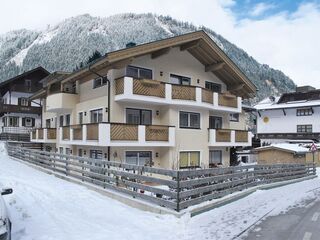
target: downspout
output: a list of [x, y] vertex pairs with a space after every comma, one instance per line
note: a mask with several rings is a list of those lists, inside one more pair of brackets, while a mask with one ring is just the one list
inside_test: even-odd
[[[110, 123], [110, 98], [111, 100], [110, 91], [111, 93], [110, 88], [111, 90], [110, 80], [106, 77], [108, 76], [103, 76], [96, 72], [91, 69], [91, 65], [89, 65], [88, 69], [89, 71], [97, 76], [102, 78], [102, 79], [107, 81], [108, 91], [107, 89], [108, 93], [108, 118], [107, 122]], [[110, 161], [110, 153], [111, 149], [109, 145], [107, 149], [108, 161]]]

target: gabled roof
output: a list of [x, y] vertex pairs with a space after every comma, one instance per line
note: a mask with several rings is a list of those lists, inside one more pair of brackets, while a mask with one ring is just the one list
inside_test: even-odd
[[19, 83], [19, 81], [29, 77], [37, 77], [35, 78], [39, 80], [39, 83], [41, 79], [49, 75], [50, 74], [47, 70], [40, 66], [29, 71], [23, 73], [14, 77], [4, 81], [0, 83], [0, 94], [2, 95], [6, 93], [9, 89], [11, 85]]
[[[103, 57], [91, 64], [90, 68], [102, 75], [106, 75], [108, 70], [116, 68], [121, 68], [130, 63], [133, 58], [149, 54], [153, 57], [156, 57], [164, 54], [174, 47], [180, 47], [180, 51], [187, 51], [205, 66], [205, 70], [209, 72], [214, 72], [221, 80], [227, 84], [228, 90], [236, 94], [245, 98], [253, 97], [256, 92], [256, 87], [239, 68], [219, 47], [203, 30], [194, 32], [148, 43], [115, 51], [108, 53]], [[62, 82], [82, 80], [89, 80], [96, 77], [93, 73], [90, 72], [88, 66], [75, 72]]]

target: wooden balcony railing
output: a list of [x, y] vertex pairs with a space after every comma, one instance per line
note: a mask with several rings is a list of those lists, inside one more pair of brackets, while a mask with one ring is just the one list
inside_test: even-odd
[[130, 141], [138, 141], [138, 125], [131, 125], [118, 123], [115, 123], [111, 124], [111, 140]]
[[202, 102], [204, 102], [208, 103], [213, 104], [213, 92], [210, 90], [206, 89], [202, 89]]
[[195, 101], [196, 99], [196, 88], [192, 86], [174, 85], [172, 85], [172, 99], [187, 100]]
[[41, 107], [29, 106], [16, 105], [6, 104], [0, 104], [0, 113], [6, 112], [19, 113], [25, 113], [36, 114], [40, 114], [42, 113], [42, 109]]
[[62, 139], [65, 140], [70, 140], [70, 126], [64, 126], [66, 127], [62, 127]]
[[219, 98], [218, 103], [220, 106], [230, 107], [237, 108], [238, 104], [237, 97], [234, 95], [226, 93], [221, 93], [223, 94], [219, 94]]
[[238, 142], [248, 142], [248, 131], [242, 131], [236, 130], [235, 133], [235, 141]]
[[149, 125], [151, 126], [146, 126], [146, 141], [169, 141], [169, 127], [167, 126], [163, 126]]
[[115, 93], [116, 95], [123, 94], [124, 92], [124, 77], [116, 79], [115, 84]]
[[51, 129], [47, 129], [47, 139], [54, 140], [56, 139], [56, 129], [54, 128], [49, 128]]
[[98, 140], [99, 138], [99, 124], [97, 123], [93, 124], [88, 124], [87, 127], [87, 140]]
[[43, 139], [43, 134], [44, 136], [43, 132], [43, 129], [38, 129], [38, 139]]
[[83, 136], [82, 133], [83, 133], [82, 129], [82, 125], [75, 125], [71, 126], [73, 130], [73, 140], [83, 140]]
[[231, 142], [231, 130], [225, 129], [216, 129], [216, 142]]
[[153, 80], [149, 80], [145, 79], [141, 80], [137, 79], [134, 79], [133, 82], [133, 93], [135, 94], [149, 96], [153, 96], [163, 98], [165, 98], [165, 84], [159, 81]]

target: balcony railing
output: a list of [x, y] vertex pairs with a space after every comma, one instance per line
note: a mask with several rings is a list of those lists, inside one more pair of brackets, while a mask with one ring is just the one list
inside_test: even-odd
[[40, 114], [42, 113], [42, 109], [41, 107], [31, 106], [14, 105], [10, 104], [0, 104], [0, 114], [3, 113], [7, 112], [16, 113], [23, 113], [36, 114]]
[[236, 146], [251, 146], [252, 140], [252, 133], [244, 130], [221, 129], [209, 129], [209, 146], [231, 146], [229, 147]]
[[150, 102], [158, 104], [186, 105], [191, 106], [198, 106], [204, 108], [223, 111], [236, 112], [241, 112], [241, 97], [238, 97], [227, 92], [223, 93], [216, 93], [204, 88], [193, 86], [179, 85], [153, 80], [141, 80], [130, 77], [123, 77], [115, 80], [115, 101], [129, 101]]
[[30, 139], [32, 142], [49, 143], [55, 143], [57, 139], [57, 137], [56, 133], [57, 129], [55, 128], [41, 128], [39, 129], [34, 129], [34, 130], [30, 132]]
[[75, 144], [101, 146], [174, 146], [175, 138], [175, 127], [170, 126], [150, 125], [147, 126], [143, 125], [138, 125], [119, 123], [97, 123], [93, 124], [86, 124], [63, 127], [59, 128], [60, 134], [60, 142], [66, 144]]

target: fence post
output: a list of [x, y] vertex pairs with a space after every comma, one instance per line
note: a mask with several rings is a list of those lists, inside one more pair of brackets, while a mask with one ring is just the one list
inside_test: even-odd
[[176, 176], [177, 184], [177, 212], [181, 211], [180, 210], [180, 173], [179, 175], [180, 171], [178, 169], [177, 174], [177, 178]]

